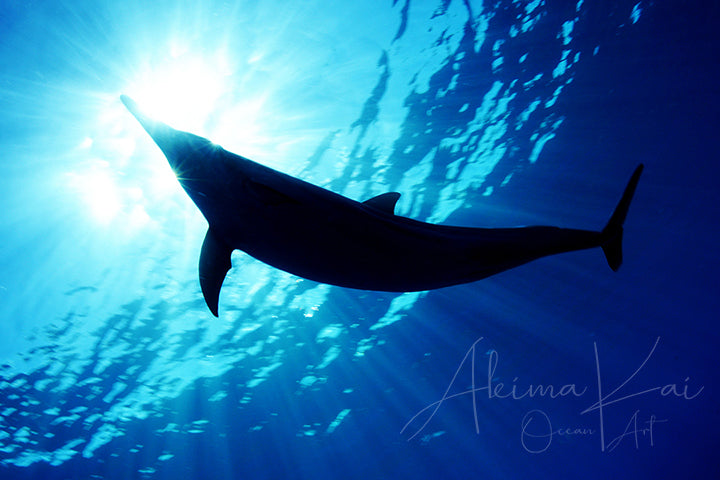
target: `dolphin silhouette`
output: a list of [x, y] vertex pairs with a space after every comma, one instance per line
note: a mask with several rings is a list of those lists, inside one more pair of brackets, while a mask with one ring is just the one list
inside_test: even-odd
[[400, 193], [390, 192], [359, 202], [272, 169], [227, 151], [204, 138], [174, 129], [145, 115], [131, 98], [122, 95], [121, 100], [164, 153], [184, 189], [210, 224], [200, 252], [199, 273], [201, 289], [210, 312], [217, 317], [220, 289], [231, 264], [231, 252], [237, 248], [274, 267], [313, 281], [357, 289], [399, 292], [430, 290], [475, 281], [549, 255], [601, 246], [611, 270], [617, 270], [622, 262], [623, 225], [643, 167], [642, 163], [635, 169], [615, 210], [607, 224], [600, 232], [544, 226], [505, 228], [474, 228], [430, 224], [395, 215], [394, 210]]

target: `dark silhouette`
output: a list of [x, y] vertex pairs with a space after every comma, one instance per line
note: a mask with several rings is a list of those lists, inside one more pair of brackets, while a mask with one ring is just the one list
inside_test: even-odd
[[207, 219], [209, 226], [201, 251], [199, 264], [201, 289], [209, 309], [217, 317], [220, 289], [231, 263], [231, 251], [239, 249], [272, 266], [314, 281], [358, 289], [399, 292], [429, 290], [478, 280], [548, 255], [601, 246], [611, 269], [617, 270], [622, 262], [622, 227], [643, 167], [639, 165], [630, 179], [619, 203], [604, 230], [593, 231], [542, 226], [491, 229], [434, 225], [394, 215], [394, 208], [400, 194], [396, 192], [385, 193], [361, 203], [269, 168], [229, 152], [201, 137], [177, 130], [145, 116], [133, 100], [123, 95], [121, 100], [164, 153], [183, 187]]

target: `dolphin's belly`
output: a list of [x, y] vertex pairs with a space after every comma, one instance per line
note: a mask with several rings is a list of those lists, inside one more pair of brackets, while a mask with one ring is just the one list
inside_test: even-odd
[[324, 215], [316, 211], [306, 215], [297, 211], [275, 211], [274, 215], [255, 220], [252, 234], [246, 231], [238, 233], [238, 241], [233, 246], [270, 265], [307, 279], [350, 288], [389, 291], [412, 291], [425, 290], [477, 280], [504, 270], [490, 259], [477, 258], [483, 250], [480, 229], [464, 228], [451, 228], [394, 218], [388, 215], [367, 215], [362, 212], [350, 212], [340, 216], [331, 211]]
[[229, 235], [235, 240], [231, 245], [272, 266], [310, 280], [351, 288], [385, 291], [421, 291], [475, 281], [548, 255], [598, 246], [598, 232], [550, 227], [532, 227], [491, 229], [435, 225], [370, 210], [358, 204], [343, 208], [277, 208], [255, 217], [247, 227]]

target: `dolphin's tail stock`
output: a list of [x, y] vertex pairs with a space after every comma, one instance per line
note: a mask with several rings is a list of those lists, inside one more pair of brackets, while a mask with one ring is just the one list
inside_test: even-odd
[[640, 163], [636, 168], [630, 179], [616, 208], [607, 224], [601, 233], [601, 246], [611, 269], [617, 272], [622, 262], [622, 247], [623, 225], [632, 199], [644, 166]]

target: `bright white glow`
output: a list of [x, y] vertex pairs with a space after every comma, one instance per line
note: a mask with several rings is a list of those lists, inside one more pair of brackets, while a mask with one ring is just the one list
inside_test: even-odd
[[162, 161], [162, 156], [158, 156], [161, 160], [148, 165], [149, 183], [145, 188], [149, 196], [161, 198], [165, 198], [179, 191], [180, 185], [171, 168], [167, 162]]
[[135, 205], [130, 213], [129, 220], [130, 220], [130, 224], [133, 228], [140, 227], [146, 224], [151, 220], [150, 217], [143, 206], [138, 204], [139, 205]]
[[143, 190], [138, 187], [122, 187], [119, 183], [109, 164], [104, 161], [98, 161], [81, 172], [74, 172], [67, 174], [67, 185], [73, 189], [87, 206], [92, 217], [101, 224], [107, 224], [119, 220], [124, 225], [134, 230], [145, 225], [150, 221], [150, 217], [145, 209], [146, 198]]
[[221, 121], [216, 127], [213, 140], [219, 144], [231, 150], [240, 150], [242, 154], [251, 158], [262, 158], [261, 150], [257, 150], [257, 145], [266, 145], [272, 143], [270, 139], [265, 137], [268, 133], [262, 131], [262, 127], [258, 121], [266, 111], [265, 103], [266, 99], [262, 95], [235, 104], [225, 109]]
[[147, 114], [182, 130], [201, 131], [210, 115], [217, 109], [217, 102], [228, 90], [227, 84], [231, 71], [226, 60], [220, 55], [213, 61], [195, 56], [178, 46], [172, 46], [169, 59], [158, 65], [154, 65], [139, 74], [132, 85], [123, 92], [135, 99]]
[[[157, 203], [158, 199], [165, 198], [178, 190], [179, 185], [170, 168], [161, 156], [136, 155], [140, 135], [144, 146], [150, 148], [151, 141], [119, 102], [115, 101], [112, 108], [99, 117], [98, 134], [83, 139], [78, 146], [77, 155], [85, 158], [84, 162], [64, 179], [68, 185], [87, 206], [92, 218], [103, 224], [121, 224], [133, 230], [151, 223], [151, 217], [164, 211]], [[163, 60], [139, 62], [138, 68], [121, 91], [134, 99], [146, 114], [179, 129], [208, 135], [206, 127], [209, 118], [223, 108], [223, 96], [227, 94], [232, 69], [222, 50], [213, 55], [198, 56], [185, 46], [176, 42], [170, 45]], [[133, 175], [132, 180], [126, 176], [130, 171]]]
[[93, 169], [89, 171], [81, 173], [72, 173], [68, 175], [68, 179], [69, 185], [79, 193], [89, 208], [94, 218], [103, 223], [109, 223], [122, 209], [121, 195], [115, 183], [108, 173], [100, 169]]

